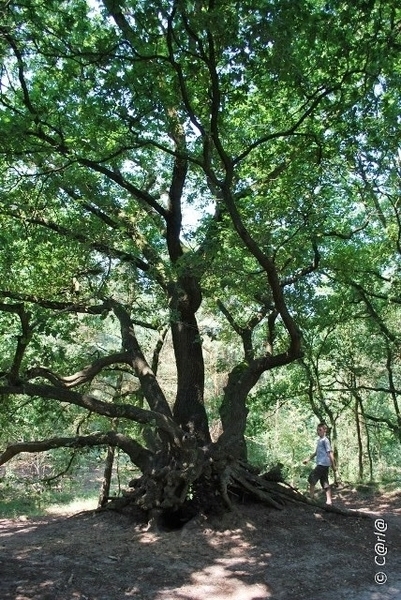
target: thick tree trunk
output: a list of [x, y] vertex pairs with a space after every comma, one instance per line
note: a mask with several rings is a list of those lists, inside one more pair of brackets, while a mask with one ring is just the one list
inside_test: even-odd
[[224, 392], [224, 397], [219, 411], [223, 429], [223, 431], [217, 443], [228, 453], [238, 459], [246, 460], [247, 456], [247, 450], [244, 436], [248, 411], [246, 404], [247, 395], [253, 385], [248, 366], [244, 365], [239, 365], [231, 372], [226, 386]]
[[175, 287], [172, 296], [171, 307], [175, 316], [172, 325], [172, 333], [177, 372], [177, 390], [173, 413], [175, 421], [186, 431], [197, 436], [199, 445], [209, 444], [211, 441], [207, 416], [204, 404], [204, 363], [200, 333], [195, 314], [201, 300], [199, 285], [195, 280], [187, 278]]

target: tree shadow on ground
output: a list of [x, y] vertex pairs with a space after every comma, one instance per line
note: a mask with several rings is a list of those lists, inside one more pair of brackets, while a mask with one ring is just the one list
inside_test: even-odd
[[[395, 578], [401, 569], [400, 527], [395, 525], [385, 540], [390, 550], [388, 568], [390, 583], [385, 589], [374, 584], [375, 567], [374, 560], [374, 518], [345, 517], [310, 506], [289, 505], [280, 511], [246, 503], [238, 506], [236, 511], [209, 520], [198, 518], [179, 529], [168, 532], [146, 530], [145, 524], [137, 524], [131, 516], [112, 512], [88, 512], [68, 518], [28, 520], [0, 520], [0, 597], [4, 600], [162, 600], [285, 600], [292, 597], [301, 600], [349, 598], [359, 600], [374, 600], [401, 597], [401, 582]], [[373, 596], [379, 592], [391, 595]]]

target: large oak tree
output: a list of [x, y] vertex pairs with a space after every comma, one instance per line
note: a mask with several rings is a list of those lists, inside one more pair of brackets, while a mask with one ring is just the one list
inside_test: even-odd
[[[145, 510], [179, 508], [190, 495], [204, 508], [218, 497], [229, 506], [231, 486], [243, 487], [275, 505], [280, 502], [279, 492], [257, 478], [247, 463], [245, 433], [249, 393], [266, 371], [292, 363], [302, 356], [302, 337], [296, 314], [306, 310], [324, 249], [325, 214], [333, 214], [333, 197], [321, 192], [346, 142], [368, 137], [362, 126], [367, 107], [378, 101], [375, 86], [389, 70], [400, 24], [392, 2], [293, 1], [175, 0], [108, 0], [88, 2], [81, 0], [11, 0], [2, 4], [1, 53], [3, 61], [0, 96], [1, 146], [2, 304], [4, 337], [0, 393], [6, 398], [41, 400], [46, 407], [69, 406], [114, 420], [114, 429], [10, 444], [0, 459], [3, 464], [18, 452], [102, 445], [119, 447], [142, 472], [131, 498]], [[236, 334], [243, 354], [230, 372], [220, 402], [221, 434], [212, 441], [205, 402], [205, 368], [199, 314], [210, 312], [214, 325], [222, 317]], [[176, 372], [174, 394], [158, 373], [158, 353], [168, 331], [171, 335]], [[113, 397], [93, 393], [93, 382], [102, 377], [119, 384]], [[93, 336], [103, 332], [103, 349], [93, 357]], [[151, 354], [145, 330], [156, 333]], [[140, 424], [136, 435], [127, 432], [128, 422]], [[80, 344], [72, 358], [65, 349]], [[48, 347], [58, 338], [57, 352]]]

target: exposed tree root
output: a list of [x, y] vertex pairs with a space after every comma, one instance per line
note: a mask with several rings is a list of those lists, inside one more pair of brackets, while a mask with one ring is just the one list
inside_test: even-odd
[[215, 464], [215, 469], [207, 469], [192, 482], [185, 477], [191, 469], [170, 469], [166, 467], [152, 477], [142, 477], [131, 483], [132, 487], [119, 498], [113, 498], [104, 508], [132, 513], [156, 529], [171, 530], [182, 527], [197, 515], [215, 515], [233, 509], [238, 500], [245, 499], [260, 502], [275, 509], [281, 510], [290, 502], [310, 505], [321, 511], [331, 512], [346, 516], [372, 518], [369, 514], [332, 505], [324, 505], [312, 500], [288, 484], [282, 481], [271, 481], [263, 475], [259, 475], [256, 469], [243, 463], [236, 462]]
[[256, 499], [264, 503], [277, 509], [281, 510], [285, 504], [284, 500], [282, 499], [281, 494], [277, 494], [276, 490], [268, 490], [264, 484], [263, 479], [255, 477], [248, 473], [247, 474], [236, 471], [232, 474], [232, 478], [235, 483], [236, 484]]
[[321, 510], [338, 514], [345, 516], [349, 516], [354, 517], [371, 519], [374, 518], [372, 514], [356, 510], [357, 509], [349, 509], [336, 506], [337, 505], [320, 504], [310, 499], [305, 498], [307, 504], [311, 505]]
[[289, 502], [307, 504], [321, 510], [347, 516], [366, 518], [373, 518], [370, 514], [352, 509], [343, 508], [333, 505], [321, 504], [307, 497], [295, 488], [283, 481], [270, 481], [263, 476], [257, 475], [253, 469], [249, 470], [243, 465], [231, 469], [231, 491], [235, 491], [238, 495], [245, 492], [249, 496], [254, 499], [267, 505], [280, 510]]

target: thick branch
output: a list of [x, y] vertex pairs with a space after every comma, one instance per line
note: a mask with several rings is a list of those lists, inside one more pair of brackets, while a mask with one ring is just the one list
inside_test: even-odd
[[160, 354], [162, 350], [166, 337], [169, 331], [169, 327], [164, 327], [162, 331], [159, 331], [159, 337], [153, 352], [152, 361], [152, 370], [156, 377], [159, 364]]
[[0, 394], [10, 395], [25, 395], [31, 397], [38, 397], [55, 400], [79, 406], [89, 411], [111, 418], [123, 418], [143, 424], [152, 425], [166, 432], [175, 444], [179, 444], [183, 434], [182, 430], [178, 427], [170, 417], [155, 411], [147, 410], [131, 405], [110, 403], [99, 400], [88, 394], [80, 394], [62, 387], [58, 387], [42, 384], [25, 383], [17, 385], [6, 385], [0, 386]]
[[22, 54], [12, 36], [2, 27], [2, 34], [9, 44], [12, 49], [17, 60], [18, 68], [18, 76], [22, 92], [23, 100], [24, 104], [32, 115], [36, 116], [36, 110], [33, 105], [31, 101], [25, 76], [25, 67]]
[[114, 301], [110, 303], [120, 323], [122, 339], [124, 348], [130, 356], [130, 361], [139, 380], [145, 397], [151, 409], [170, 418], [172, 417], [171, 411], [167, 401], [159, 385], [155, 375], [147, 361], [140, 347], [134, 331], [133, 322], [124, 307]]
[[106, 167], [98, 162], [82, 158], [77, 158], [77, 162], [82, 165], [89, 167], [93, 171], [103, 174], [110, 180], [114, 181], [116, 183], [122, 188], [126, 190], [145, 205], [153, 209], [164, 218], [166, 218], [166, 211], [155, 199], [152, 195], [145, 191], [138, 188], [126, 180], [120, 173]]
[[[183, 252], [180, 237], [182, 222], [182, 217], [181, 202], [188, 166], [187, 161], [176, 158], [174, 164], [171, 185], [170, 184], [167, 224], [167, 241], [170, 257], [174, 263], [182, 256]], [[175, 122], [172, 127], [176, 130], [172, 134], [176, 140], [176, 144], [183, 144], [185, 138], [182, 130], [174, 111], [169, 111], [174, 114], [173, 118]]]
[[[87, 200], [80, 194], [65, 185], [61, 185], [61, 189], [81, 205], [83, 209], [89, 212], [109, 227], [125, 235], [130, 241], [135, 240], [136, 246], [144, 256], [145, 261], [130, 253], [124, 252], [122, 253], [113, 247], [104, 244], [103, 248], [108, 249], [108, 253], [103, 252], [111, 257], [119, 258], [124, 262], [132, 262], [136, 267], [145, 272], [149, 270], [150, 263], [154, 266], [160, 262], [160, 258], [151, 246], [146, 237], [132, 221], [119, 208], [113, 207], [107, 213], [95, 204], [94, 200]], [[153, 274], [163, 289], [164, 281], [160, 274], [159, 270], [155, 269]], [[144, 210], [154, 217], [149, 207], [144, 207]], [[91, 240], [88, 239], [85, 245], [93, 247]], [[66, 235], [71, 237], [68, 229], [66, 229]], [[88, 191], [92, 192], [91, 187]], [[119, 252], [118, 256], [114, 253]]]
[[104, 314], [105, 311], [110, 310], [109, 306], [105, 304], [95, 305], [89, 306], [85, 304], [82, 304], [65, 301], [66, 302], [55, 301], [33, 295], [21, 293], [17, 293], [6, 290], [0, 290], [0, 297], [7, 298], [14, 300], [31, 303], [46, 309], [54, 310], [62, 312], [69, 312], [99, 315]]
[[295, 321], [291, 315], [286, 304], [281, 283], [274, 263], [261, 249], [257, 243], [252, 237], [243, 222], [230, 191], [227, 189], [224, 195], [224, 200], [229, 212], [236, 231], [248, 249], [262, 267], [266, 274], [273, 297], [275, 306], [281, 317], [290, 337], [290, 341], [288, 353], [294, 360], [301, 356], [301, 333]]
[[87, 236], [77, 230], [73, 231], [58, 224], [44, 219], [35, 218], [31, 218], [24, 216], [23, 221], [29, 223], [41, 226], [51, 230], [58, 234], [81, 243], [106, 256], [134, 264], [138, 268], [145, 272], [149, 270], [149, 264], [130, 253], [122, 251], [103, 243], [97, 242], [91, 242]]
[[218, 441], [219, 446], [228, 450], [232, 454], [241, 458], [245, 458], [246, 448], [244, 437], [247, 421], [248, 409], [246, 405], [246, 401], [250, 391], [256, 384], [264, 372], [274, 368], [288, 364], [294, 360], [288, 352], [284, 352], [275, 356], [268, 355], [255, 359], [248, 365], [241, 363], [234, 368], [229, 375], [227, 384], [224, 390], [224, 397], [219, 410], [223, 431]]
[[92, 379], [105, 368], [115, 364], [121, 363], [130, 364], [129, 360], [130, 356], [127, 352], [121, 352], [100, 358], [77, 372], [69, 376], [62, 376], [52, 372], [51, 370], [45, 367], [38, 366], [31, 369], [27, 372], [27, 377], [30, 379], [41, 377], [50, 381], [55, 385], [60, 385], [69, 388], [75, 387], [94, 380]]
[[67, 437], [58, 437], [40, 441], [22, 442], [9, 445], [6, 449], [0, 456], [0, 465], [4, 464], [20, 453], [25, 452], [33, 453], [38, 452], [42, 452], [61, 447], [70, 448], [80, 448], [106, 445], [119, 447], [130, 457], [131, 461], [143, 471], [148, 468], [152, 455], [149, 451], [144, 448], [134, 440], [122, 434], [112, 431], [105, 433], [95, 433], [87, 436]]
[[[176, 61], [174, 54], [173, 42], [175, 38], [174, 33], [173, 20], [176, 12], [174, 8], [168, 19], [168, 24], [166, 38], [170, 64], [171, 64], [177, 75], [178, 83], [183, 102], [188, 115], [192, 123], [201, 133], [204, 138], [206, 131], [197, 117], [191, 105], [190, 97], [188, 91], [187, 80], [181, 64]], [[201, 44], [200, 40], [191, 32], [190, 36], [195, 43]], [[188, 23], [185, 17], [185, 13], [181, 15], [185, 26], [188, 32]]]
[[10, 371], [9, 379], [12, 384], [18, 379], [21, 365], [25, 351], [32, 337], [32, 329], [30, 325], [30, 314], [25, 309], [24, 304], [20, 303], [18, 304], [0, 304], [0, 311], [13, 313], [18, 315], [21, 323], [22, 334], [17, 337], [17, 347], [15, 353], [13, 362]]

